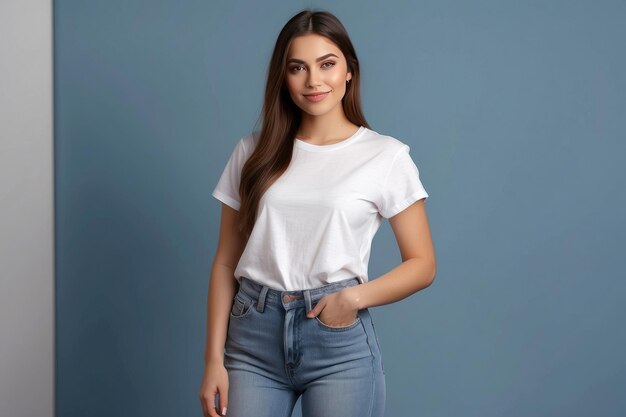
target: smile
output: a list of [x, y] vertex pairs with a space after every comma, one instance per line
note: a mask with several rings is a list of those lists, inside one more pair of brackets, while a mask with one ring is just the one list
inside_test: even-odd
[[323, 100], [330, 92], [326, 92], [324, 93], [320, 93], [308, 95], [305, 95], [305, 96], [309, 101], [314, 102], [318, 102]]

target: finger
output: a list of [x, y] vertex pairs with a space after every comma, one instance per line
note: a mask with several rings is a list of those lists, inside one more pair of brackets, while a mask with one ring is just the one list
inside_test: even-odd
[[208, 417], [210, 416], [209, 405], [209, 398], [206, 398], [202, 393], [200, 397], [200, 398], [203, 415], [204, 417]]
[[312, 309], [307, 313], [307, 317], [312, 318], [318, 315], [319, 308], [316, 305], [316, 307]]
[[307, 316], [312, 318], [313, 317], [317, 316], [319, 313], [323, 308], [326, 302], [325, 298], [322, 298], [316, 305], [316, 306], [307, 313]]
[[217, 407], [215, 405], [211, 405], [213, 406], [209, 407], [209, 414], [207, 414], [211, 417], [220, 417], [220, 415], [217, 411]]
[[209, 416], [205, 403], [205, 402], [201, 395], [200, 401], [202, 410], [202, 412], [204, 417], [208, 417]]
[[227, 385], [224, 389], [224, 387], [220, 387], [219, 390], [219, 406], [218, 410], [220, 410], [220, 415], [224, 415], [228, 412], [226, 412], [228, 405], [228, 389]]
[[208, 417], [220, 417], [219, 413], [216, 411], [215, 400], [215, 391], [210, 397], [205, 400], [205, 404], [207, 412], [206, 415]]

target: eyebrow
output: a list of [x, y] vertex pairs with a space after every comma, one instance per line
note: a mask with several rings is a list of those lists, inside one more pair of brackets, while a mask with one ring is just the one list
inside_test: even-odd
[[[319, 62], [331, 56], [338, 57], [337, 55], [333, 53], [329, 53], [316, 59], [316, 62]], [[291, 58], [287, 60], [287, 63], [294, 63], [305, 64], [305, 61], [299, 59], [293, 58]]]

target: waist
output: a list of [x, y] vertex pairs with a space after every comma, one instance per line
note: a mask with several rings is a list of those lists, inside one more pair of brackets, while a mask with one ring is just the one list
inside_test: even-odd
[[307, 297], [313, 303], [327, 295], [341, 290], [350, 287], [361, 284], [358, 277], [354, 277], [338, 281], [315, 288], [302, 290], [283, 291], [255, 281], [242, 275], [239, 290], [251, 298], [255, 300], [263, 299], [265, 304], [276, 304], [280, 305], [290, 303], [304, 303]]

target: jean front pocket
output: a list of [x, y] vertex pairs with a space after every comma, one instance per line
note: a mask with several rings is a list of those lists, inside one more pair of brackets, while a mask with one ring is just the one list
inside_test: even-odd
[[254, 303], [253, 300], [243, 296], [239, 291], [234, 298], [230, 313], [230, 318], [237, 318], [237, 319], [246, 317], [250, 312]]
[[356, 319], [350, 324], [343, 326], [331, 326], [323, 322], [319, 319], [319, 315], [314, 317], [322, 329], [330, 331], [344, 331], [349, 330], [355, 327], [360, 323], [361, 319], [359, 315], [357, 315]]

